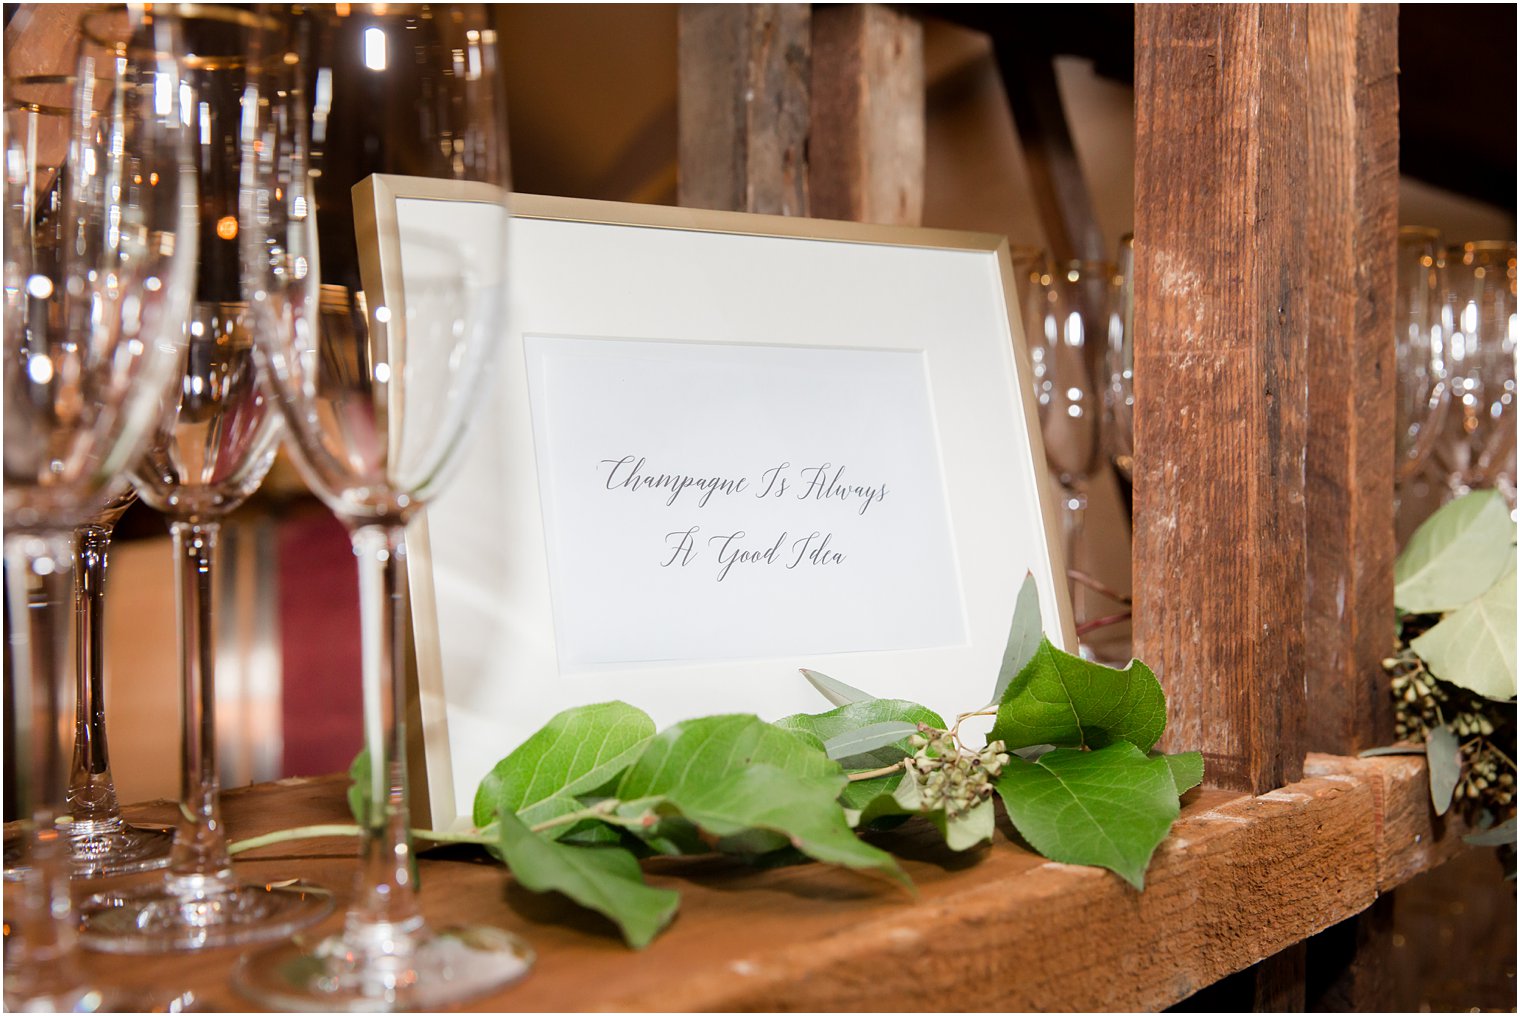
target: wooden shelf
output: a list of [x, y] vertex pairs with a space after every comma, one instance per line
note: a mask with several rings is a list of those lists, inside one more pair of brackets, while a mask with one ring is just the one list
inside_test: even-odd
[[[435, 852], [421, 862], [422, 901], [431, 922], [486, 922], [514, 929], [539, 951], [538, 967], [524, 983], [477, 1003], [476, 1010], [899, 1010], [907, 1008], [989, 1010], [1147, 1010], [1160, 1008], [1365, 909], [1381, 894], [1460, 851], [1460, 825], [1432, 819], [1423, 758], [1354, 759], [1311, 754], [1304, 780], [1258, 797], [1196, 790], [1150, 868], [1144, 894], [1099, 869], [1048, 862], [1018, 845], [1001, 817], [996, 844], [969, 856], [949, 853], [925, 830], [890, 834], [918, 888], [917, 899], [881, 881], [815, 864], [759, 871], [723, 858], [658, 859], [645, 863], [651, 882], [681, 890], [683, 907], [673, 926], [643, 953], [625, 949], [608, 923], [559, 899], [525, 893], [498, 867], [469, 852]], [[334, 776], [255, 786], [227, 793], [224, 812], [234, 838], [299, 824], [346, 821], [345, 778]], [[213, 1008], [243, 1009], [226, 980], [238, 949], [149, 959], [86, 954], [97, 977], [126, 984], [190, 987]], [[334, 838], [264, 848], [238, 859], [244, 878], [279, 880], [298, 875], [338, 891], [340, 910], [354, 876], [353, 840]], [[175, 806], [162, 802], [130, 809], [138, 820], [171, 821]]]

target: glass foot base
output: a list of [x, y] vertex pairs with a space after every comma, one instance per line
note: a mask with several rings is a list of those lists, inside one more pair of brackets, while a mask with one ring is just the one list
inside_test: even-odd
[[154, 1013], [184, 1013], [197, 1011], [195, 995], [189, 992], [177, 995], [167, 993], [115, 988], [78, 988], [70, 991], [36, 996], [17, 995], [7, 989], [4, 996], [4, 1008], [9, 1012], [84, 1013], [112, 1013], [131, 1012]]
[[348, 1012], [430, 1011], [452, 1006], [505, 987], [526, 975], [535, 961], [531, 948], [518, 937], [495, 927], [475, 926], [433, 930], [426, 927], [400, 935], [398, 940], [411, 948], [389, 953], [375, 946], [385, 936], [352, 931], [313, 942], [299, 939], [243, 957], [233, 973], [234, 987], [248, 998], [269, 1007], [293, 1011]]
[[219, 891], [177, 892], [171, 879], [161, 884], [124, 892], [102, 893], [88, 898], [80, 907], [81, 942], [88, 948], [103, 952], [149, 954], [258, 943], [281, 939], [331, 913], [334, 899], [326, 890], [298, 883], [259, 885], [235, 884]]
[[[172, 830], [137, 828], [117, 819], [109, 822], [73, 822], [68, 829], [71, 876], [77, 878], [111, 877], [159, 869], [167, 866], [173, 842]], [[6, 838], [4, 845], [4, 877], [6, 881], [19, 881], [28, 869], [25, 858], [25, 836], [17, 835]]]

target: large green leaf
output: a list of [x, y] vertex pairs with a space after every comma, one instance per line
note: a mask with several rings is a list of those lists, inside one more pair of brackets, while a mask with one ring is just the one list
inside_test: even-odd
[[1395, 606], [1408, 613], [1438, 613], [1454, 610], [1474, 599], [1495, 583], [1515, 559], [1509, 549], [1515, 543], [1515, 525], [1501, 495], [1494, 490], [1476, 491], [1439, 509], [1418, 528], [1395, 562]]
[[1000, 703], [1009, 685], [1024, 668], [1037, 650], [1042, 637], [1042, 622], [1038, 593], [1033, 575], [1028, 573], [1018, 594], [998, 677], [989, 704], [996, 705]]
[[516, 813], [529, 826], [573, 809], [575, 795], [592, 792], [617, 777], [635, 759], [655, 732], [655, 724], [645, 712], [620, 701], [571, 708], [557, 714], [492, 769], [478, 786], [473, 809], [473, 821], [479, 828], [491, 823], [498, 813]]
[[684, 784], [711, 785], [753, 765], [769, 765], [797, 777], [836, 776], [842, 771], [823, 751], [821, 740], [807, 732], [786, 730], [746, 714], [731, 714], [684, 721], [662, 731], [646, 745], [637, 760], [625, 771], [617, 789], [617, 796], [625, 801], [658, 796]]
[[1510, 699], [1516, 696], [1516, 613], [1517, 607], [1515, 557], [1511, 550], [1507, 569], [1481, 596], [1449, 614], [1429, 630], [1412, 640], [1411, 646], [1435, 676], [1493, 699]]
[[1115, 872], [1139, 890], [1151, 857], [1179, 813], [1178, 795], [1170, 767], [1164, 758], [1151, 759], [1131, 743], [1120, 742], [1092, 752], [1058, 747], [1032, 763], [1014, 757], [995, 784], [1017, 831], [1042, 855], [1060, 862], [1103, 866]]
[[1165, 759], [1171, 772], [1179, 796], [1200, 785], [1204, 775], [1204, 765], [1201, 752], [1194, 751], [1167, 755], [1153, 752], [1150, 757]]
[[628, 851], [613, 847], [581, 847], [552, 842], [533, 833], [509, 811], [499, 817], [500, 846], [508, 865], [519, 884], [534, 892], [556, 891], [616, 922], [629, 946], [643, 949], [673, 917], [680, 901], [677, 892], [646, 886], [637, 860]]
[[756, 830], [779, 834], [808, 856], [827, 863], [878, 872], [909, 886], [911, 882], [891, 855], [858, 839], [850, 828], [837, 799], [845, 781], [841, 774], [800, 776], [766, 764], [756, 764], [734, 771], [714, 782], [688, 780], [666, 792], [660, 811], [679, 815], [714, 837], [730, 837]]
[[1144, 751], [1152, 747], [1162, 734], [1166, 718], [1164, 693], [1152, 672], [1142, 663], [1133, 660], [1123, 671], [1105, 667], [1064, 652], [1043, 638], [1033, 657], [1005, 690], [990, 737], [1003, 740], [1011, 750], [1044, 742], [1058, 746], [1099, 748], [1118, 741], [1128, 741]]
[[[871, 699], [848, 704], [822, 714], [795, 714], [776, 721], [776, 725], [784, 729], [809, 735], [827, 744], [846, 735], [880, 724], [896, 721], [916, 725], [921, 723], [940, 729], [945, 729], [945, 722], [937, 713], [911, 701], [887, 699]], [[846, 769], [869, 770], [893, 764], [912, 752], [905, 744], [906, 733], [886, 744], [849, 756], [838, 756]]]

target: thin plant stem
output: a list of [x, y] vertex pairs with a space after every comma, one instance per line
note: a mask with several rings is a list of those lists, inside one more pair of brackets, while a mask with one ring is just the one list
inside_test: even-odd
[[905, 769], [906, 759], [885, 767], [874, 770], [852, 773], [847, 777], [849, 782], [859, 782], [889, 775]]

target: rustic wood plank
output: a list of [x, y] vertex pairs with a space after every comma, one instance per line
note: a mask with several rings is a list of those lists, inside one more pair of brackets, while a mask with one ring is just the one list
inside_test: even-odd
[[1308, 231], [1305, 270], [1309, 302], [1309, 435], [1306, 490], [1308, 527], [1306, 625], [1309, 708], [1308, 747], [1347, 754], [1392, 740], [1392, 707], [1380, 662], [1394, 646], [1393, 578], [1394, 380], [1393, 320], [1398, 191], [1397, 9], [1391, 6], [1328, 4], [1308, 8], [1309, 90], [1307, 110], [1309, 167], [1304, 194], [1314, 226]]
[[812, 214], [818, 217], [897, 225], [917, 225], [922, 221], [925, 159], [925, 87], [922, 26], [915, 18], [878, 4], [821, 7], [813, 14], [812, 131], [809, 149]]
[[1028, 31], [1003, 33], [997, 37], [995, 55], [1021, 145], [1048, 247], [1056, 264], [1075, 259], [1096, 261], [1112, 259], [1101, 232], [1061, 101], [1052, 52]]
[[78, 38], [78, 23], [81, 16], [94, 7], [88, 4], [55, 4], [25, 3], [19, 5], [16, 13], [5, 27], [4, 36], [5, 73], [7, 77], [41, 74], [73, 74]]
[[[656, 859], [644, 864], [650, 882], [682, 891], [682, 911], [672, 928], [642, 953], [625, 949], [606, 923], [557, 899], [523, 894], [499, 868], [461, 851], [430, 854], [421, 861], [422, 906], [432, 920], [494, 923], [527, 936], [540, 955], [536, 971], [519, 986], [477, 1002], [476, 1011], [589, 1009], [730, 1010], [900, 1009], [908, 997], [943, 999], [943, 1007], [977, 1010], [1150, 1010], [1163, 1008], [1365, 909], [1393, 885], [1461, 850], [1459, 825], [1432, 826], [1422, 758], [1346, 759], [1315, 755], [1305, 780], [1256, 798], [1219, 791], [1194, 791], [1150, 868], [1143, 894], [1102, 870], [1047, 862], [1018, 845], [1001, 819], [996, 843], [973, 858], [952, 854], [913, 827], [888, 835], [918, 887], [917, 900], [880, 881], [816, 864], [761, 871], [724, 859]], [[267, 784], [226, 794], [224, 814], [234, 839], [293, 825], [346, 821], [343, 776]], [[237, 950], [154, 958], [90, 955], [91, 970], [111, 983], [192, 986], [210, 1006], [242, 1009], [225, 980]], [[264, 848], [237, 860], [244, 877], [275, 880], [299, 875], [332, 888], [345, 903], [355, 871], [352, 840], [329, 838]], [[128, 809], [135, 821], [173, 821], [172, 801]]]
[[1264, 5], [1144, 5], [1137, 12], [1135, 543], [1135, 653], [1155, 667], [1169, 693], [1168, 744], [1202, 748], [1210, 785], [1258, 792], [1294, 780], [1301, 770], [1303, 713], [1304, 498], [1307, 392], [1303, 247], [1306, 229], [1302, 187], [1306, 166], [1301, 119], [1280, 114], [1304, 106], [1306, 31], [1304, 8]]
[[787, 4], [683, 4], [678, 13], [678, 201], [682, 206], [791, 215], [809, 215], [807, 148], [810, 118], [811, 15], [809, 5]]

